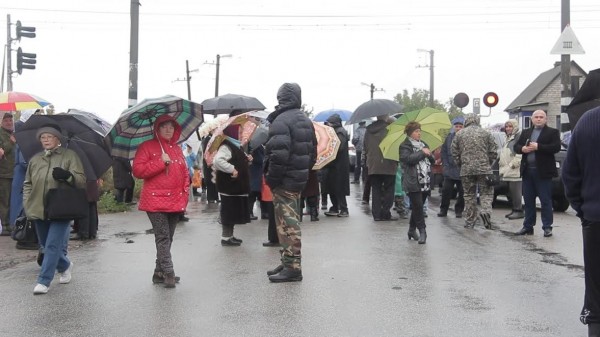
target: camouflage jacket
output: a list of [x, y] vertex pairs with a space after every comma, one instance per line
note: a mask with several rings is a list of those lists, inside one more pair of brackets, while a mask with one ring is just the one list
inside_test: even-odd
[[492, 135], [489, 131], [482, 129], [479, 125], [475, 124], [467, 125], [466, 121], [466, 127], [457, 133], [452, 143], [452, 155], [456, 164], [460, 167], [460, 176], [479, 175], [492, 174], [491, 164], [497, 157], [497, 146]]
[[13, 175], [14, 168], [15, 162], [15, 155], [14, 151], [15, 145], [10, 138], [11, 133], [3, 128], [0, 128], [0, 148], [4, 148], [4, 156], [0, 160], [0, 178], [7, 178], [12, 179]]

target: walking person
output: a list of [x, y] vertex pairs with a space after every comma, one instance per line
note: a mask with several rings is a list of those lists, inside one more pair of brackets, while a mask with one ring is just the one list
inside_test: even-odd
[[152, 283], [164, 283], [165, 288], [174, 288], [179, 279], [175, 274], [171, 252], [171, 248], [176, 227], [186, 209], [189, 198], [189, 173], [181, 146], [177, 145], [181, 132], [181, 127], [174, 118], [168, 115], [161, 115], [154, 123], [154, 137], [144, 142], [138, 148], [133, 163], [133, 176], [144, 180], [137, 209], [146, 211], [152, 226], [155, 238], [156, 252], [155, 268], [152, 279]]
[[388, 115], [377, 116], [377, 120], [368, 126], [366, 130], [363, 149], [366, 162], [366, 169], [369, 175], [368, 182], [365, 182], [365, 188], [369, 185], [372, 192], [371, 205], [372, 214], [375, 221], [385, 221], [396, 220], [399, 218], [391, 215], [391, 210], [394, 200], [395, 180], [398, 166], [398, 162], [384, 158], [379, 145], [388, 132], [387, 127], [391, 122]]
[[583, 307], [580, 318], [582, 323], [588, 325], [588, 337], [600, 337], [600, 181], [597, 176], [600, 159], [597, 148], [600, 143], [600, 108], [594, 108], [583, 115], [574, 128], [569, 145], [566, 158], [563, 163], [562, 178], [565, 188], [565, 193], [581, 222], [582, 227], [585, 282], [585, 291]]
[[536, 222], [536, 197], [540, 199], [542, 227], [545, 237], [552, 236], [553, 213], [552, 202], [552, 178], [559, 175], [556, 167], [555, 154], [561, 150], [559, 130], [547, 126], [547, 119], [546, 112], [542, 110], [536, 110], [532, 115], [531, 119], [533, 126], [523, 131], [514, 146], [515, 153], [523, 155], [520, 166], [520, 172], [522, 178], [525, 216], [522, 229], [514, 234], [519, 235], [533, 235]]
[[301, 238], [299, 198], [308, 180], [309, 172], [316, 162], [316, 139], [313, 125], [301, 108], [301, 87], [295, 83], [285, 83], [279, 89], [277, 93], [278, 106], [274, 112], [269, 115], [267, 119], [270, 123], [268, 140], [265, 146], [265, 163], [266, 181], [272, 191], [277, 230], [281, 247], [281, 264], [274, 269], [267, 272], [270, 282], [288, 282], [299, 281], [303, 279], [301, 263]]
[[246, 145], [239, 141], [239, 125], [230, 125], [222, 131], [226, 138], [219, 147], [217, 152], [214, 157], [212, 168], [216, 172], [215, 181], [216, 188], [220, 195], [221, 202], [220, 209], [220, 220], [222, 227], [221, 246], [239, 246], [244, 241], [234, 236], [234, 226], [237, 224], [245, 224], [251, 222], [251, 215], [250, 204], [248, 196], [250, 192], [250, 182], [249, 161], [252, 161], [252, 156], [248, 156], [241, 148]]
[[71, 220], [53, 220], [46, 217], [47, 212], [46, 207], [47, 191], [58, 187], [60, 183], [67, 183], [82, 189], [85, 185], [86, 179], [84, 174], [83, 165], [77, 154], [72, 150], [61, 147], [61, 128], [57, 125], [46, 125], [37, 131], [36, 138], [40, 140], [43, 151], [33, 156], [29, 162], [23, 186], [23, 204], [25, 213], [29, 219], [34, 221], [40, 245], [44, 248], [44, 256], [37, 282], [34, 288], [34, 294], [46, 294], [48, 290], [56, 272], [60, 273], [59, 284], [65, 284], [71, 282], [73, 264], [66, 255], [66, 249], [70, 228]]
[[507, 182], [512, 203], [512, 212], [504, 216], [510, 220], [521, 219], [525, 217], [522, 205], [522, 181], [520, 171], [521, 161], [522, 155], [515, 152], [514, 146], [521, 134], [517, 120], [513, 119], [509, 119], [505, 124], [506, 141], [500, 153], [499, 164], [499, 173], [501, 180]]
[[443, 167], [443, 174], [444, 176], [442, 188], [442, 195], [440, 207], [440, 212], [436, 215], [439, 217], [446, 217], [450, 205], [450, 201], [456, 187], [458, 193], [454, 207], [456, 218], [462, 218], [462, 214], [464, 210], [464, 192], [460, 174], [460, 169], [452, 156], [452, 143], [457, 133], [463, 129], [464, 125], [464, 117], [457, 117], [452, 120], [453, 128], [451, 132], [447, 136], [441, 148], [441, 159]]
[[[406, 123], [405, 130], [407, 137], [401, 144], [399, 148], [400, 162], [403, 174], [402, 176], [403, 190], [409, 195], [411, 212], [409, 223], [408, 239], [418, 240], [418, 244], [425, 244], [427, 237], [425, 219], [423, 205], [430, 193], [431, 189], [431, 165], [435, 162], [432, 152], [425, 143], [421, 141], [421, 126], [418, 122], [413, 121]], [[418, 228], [419, 234], [415, 233]]]
[[[452, 155], [455, 162], [460, 168], [460, 174], [463, 186], [466, 216], [465, 219], [465, 228], [473, 228], [479, 216], [480, 217], [486, 229], [493, 229], [491, 219], [492, 205], [494, 189], [488, 182], [488, 178], [492, 173], [491, 164], [497, 157], [497, 146], [491, 133], [480, 126], [480, 119], [478, 115], [474, 114], [470, 114], [465, 117], [464, 128], [456, 134], [452, 144]], [[479, 210], [477, 206], [477, 192], [479, 194], [481, 209]]]
[[327, 120], [325, 124], [333, 128], [341, 144], [334, 160], [326, 165], [327, 169], [327, 176], [325, 181], [327, 185], [327, 190], [330, 195], [332, 206], [328, 211], [324, 213], [327, 216], [349, 217], [346, 196], [350, 195], [349, 159], [348, 146], [349, 137], [347, 132], [342, 125], [342, 120], [339, 114], [332, 114]]
[[366, 130], [366, 121], [360, 121], [358, 128], [354, 129], [354, 134], [352, 140], [352, 144], [354, 145], [356, 154], [355, 158], [354, 173], [354, 177], [353, 184], [358, 184], [360, 183], [362, 167], [362, 155], [364, 147], [364, 138]]

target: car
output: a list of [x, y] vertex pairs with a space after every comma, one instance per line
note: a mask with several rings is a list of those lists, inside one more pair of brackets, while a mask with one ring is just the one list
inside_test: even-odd
[[[561, 179], [561, 171], [566, 155], [566, 148], [563, 144], [560, 151], [555, 154], [556, 165], [558, 172], [558, 176], [552, 179], [552, 202], [553, 210], [559, 212], [565, 212], [569, 207], [569, 203], [566, 197], [563, 185]], [[506, 196], [510, 203], [510, 195], [508, 187], [508, 183], [504, 181], [500, 181], [500, 183], [494, 187], [494, 201], [495, 203], [498, 195]], [[499, 177], [499, 170], [497, 162], [493, 167], [493, 174]]]

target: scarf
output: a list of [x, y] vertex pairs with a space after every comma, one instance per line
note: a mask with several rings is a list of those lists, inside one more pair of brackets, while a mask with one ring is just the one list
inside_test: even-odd
[[[430, 191], [430, 184], [431, 176], [430, 178], [431, 167], [431, 162], [426, 158], [418, 162], [417, 167], [418, 181], [421, 186], [421, 191]], [[409, 137], [411, 144], [416, 152], [420, 151], [426, 146], [423, 142], [415, 140]]]

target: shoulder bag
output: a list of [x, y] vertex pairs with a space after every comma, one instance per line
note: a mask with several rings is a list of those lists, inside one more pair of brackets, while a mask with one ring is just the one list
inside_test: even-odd
[[70, 183], [64, 182], [59, 182], [59, 187], [49, 189], [45, 196], [44, 208], [45, 214], [45, 218], [49, 220], [71, 220], [84, 218], [88, 217], [89, 210], [89, 206], [85, 189], [79, 188]]

